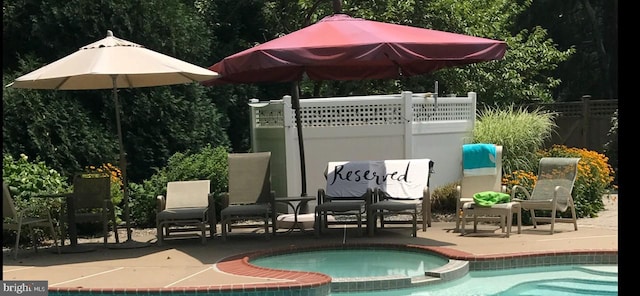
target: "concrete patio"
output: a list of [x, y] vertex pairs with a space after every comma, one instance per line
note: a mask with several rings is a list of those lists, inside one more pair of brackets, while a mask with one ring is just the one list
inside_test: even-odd
[[[496, 225], [479, 225], [479, 232], [462, 236], [454, 230], [455, 222], [434, 222], [426, 232], [418, 231], [418, 237], [410, 238], [410, 227], [382, 230], [373, 237], [358, 234], [355, 227], [333, 228], [317, 239], [311, 231], [305, 232], [279, 233], [267, 240], [261, 235], [241, 230], [232, 232], [225, 243], [219, 236], [208, 240], [206, 245], [201, 245], [198, 237], [167, 241], [161, 246], [155, 245], [155, 230], [134, 239], [151, 243], [149, 247], [130, 249], [117, 249], [105, 248], [99, 241], [84, 243], [95, 247], [96, 251], [73, 254], [56, 254], [50, 250], [43, 249], [36, 253], [31, 250], [22, 250], [17, 261], [4, 249], [3, 256], [3, 280], [48, 280], [50, 290], [61, 289], [115, 289], [125, 291], [143, 289], [149, 291], [160, 291], [164, 289], [227, 286], [258, 285], [290, 281], [268, 273], [260, 276], [246, 274], [223, 267], [220, 263], [246, 253], [284, 248], [300, 248], [318, 245], [353, 244], [393, 244], [426, 246], [441, 249], [446, 253], [474, 257], [508, 256], [526, 253], [531, 254], [549, 254], [563, 252], [603, 251], [618, 254], [618, 223], [617, 194], [604, 197], [606, 208], [597, 218], [586, 218], [578, 220], [578, 231], [574, 231], [572, 224], [556, 223], [556, 234], [549, 235], [549, 225], [542, 225], [535, 229], [531, 226], [523, 226], [521, 235], [517, 233], [515, 226], [509, 239], [504, 237]], [[468, 225], [467, 230], [472, 229], [473, 225]], [[127, 237], [121, 232], [121, 239]]]

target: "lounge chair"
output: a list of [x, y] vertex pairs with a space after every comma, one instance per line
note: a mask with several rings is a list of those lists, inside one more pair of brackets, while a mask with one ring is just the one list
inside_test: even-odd
[[[491, 191], [498, 192], [506, 192], [506, 186], [502, 185], [502, 146], [490, 144], [483, 144], [466, 144], [462, 146], [462, 152], [463, 162], [461, 166], [463, 172], [461, 182], [456, 188], [457, 195], [455, 221], [456, 219], [455, 231], [459, 232], [462, 216], [464, 213], [463, 205], [468, 202], [473, 202], [473, 195], [479, 192]], [[484, 151], [486, 152], [495, 151], [495, 158], [490, 157], [487, 153], [487, 158], [491, 164], [487, 166], [470, 164], [465, 170], [465, 153], [468, 162]], [[474, 222], [476, 226], [478, 220], [486, 222], [499, 222], [497, 218], [488, 216], [480, 217], [474, 216]], [[505, 225], [502, 221], [501, 225]]]
[[[531, 193], [530, 194], [526, 188], [519, 185], [514, 185], [511, 192], [513, 200], [520, 202], [522, 209], [530, 211], [532, 223], [535, 229], [538, 222], [546, 222], [550, 223], [550, 233], [554, 234], [554, 226], [556, 222], [561, 223], [572, 223], [574, 226], [574, 230], [578, 231], [574, 200], [573, 201], [572, 192], [577, 175], [579, 158], [545, 157], [540, 160], [537, 180]], [[571, 218], [556, 217], [557, 212], [564, 212], [568, 210], [571, 210]], [[523, 192], [527, 199], [519, 199], [515, 198], [517, 192]], [[544, 213], [550, 213], [548, 216], [540, 216]]]
[[[235, 222], [242, 221], [263, 221], [259, 226], [264, 226], [265, 237], [269, 239], [269, 228], [271, 224], [272, 234], [275, 235], [276, 229], [275, 192], [271, 188], [271, 177], [270, 164], [271, 152], [256, 152], [254, 153], [230, 153], [228, 156], [228, 174], [229, 184], [228, 191], [221, 194], [222, 203], [221, 216], [221, 224], [223, 241], [227, 239], [228, 232], [232, 231], [232, 227]], [[244, 228], [252, 225], [243, 225]]]
[[37, 238], [34, 228], [49, 228], [49, 229], [54, 240], [54, 244], [57, 249], [58, 255], [61, 252], [57, 242], [57, 233], [48, 210], [38, 214], [31, 213], [30, 209], [18, 210], [16, 208], [7, 183], [3, 182], [3, 230], [12, 230], [16, 232], [16, 239], [13, 257], [17, 260], [18, 257], [19, 245], [23, 227], [27, 226], [31, 235], [34, 252], [37, 252]]
[[[319, 237], [324, 228], [328, 228], [330, 217], [341, 216], [355, 216], [359, 233], [362, 234], [362, 229], [363, 215], [366, 215], [368, 206], [371, 204], [373, 196], [373, 185], [361, 178], [355, 179], [356, 171], [364, 172], [370, 169], [373, 163], [368, 161], [342, 161], [340, 162], [329, 162], [325, 174], [327, 181], [326, 188], [322, 188], [318, 189], [317, 202], [315, 209], [314, 225], [316, 237]], [[353, 178], [346, 177], [353, 176]]]
[[191, 232], [198, 231], [202, 244], [206, 244], [206, 231], [208, 227], [212, 238], [215, 233], [215, 215], [211, 213], [213, 209], [212, 205], [214, 201], [213, 196], [210, 192], [210, 180], [196, 180], [192, 181], [183, 181], [167, 182], [167, 194], [157, 196], [158, 211], [156, 216], [157, 234], [157, 239], [158, 245], [163, 245], [165, 238], [178, 237], [177, 233], [185, 234], [187, 232]]
[[[422, 231], [424, 232], [430, 224], [431, 212], [431, 204], [429, 186], [429, 178], [433, 168], [433, 161], [426, 159], [410, 159], [406, 160], [385, 160], [385, 174], [384, 181], [375, 188], [374, 201], [369, 207], [367, 217], [368, 225], [367, 227], [369, 236], [373, 236], [377, 225], [377, 218], [380, 217], [380, 227], [384, 228], [386, 223], [406, 223], [406, 221], [398, 220], [389, 221], [385, 222], [385, 216], [392, 215], [399, 217], [406, 215], [410, 215], [412, 219], [412, 236], [417, 237], [417, 217], [419, 212], [422, 213]], [[398, 179], [394, 176], [400, 176]]]

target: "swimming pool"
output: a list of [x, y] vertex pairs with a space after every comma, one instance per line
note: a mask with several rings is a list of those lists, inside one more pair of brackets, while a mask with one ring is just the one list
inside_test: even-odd
[[[564, 296], [583, 295], [618, 295], [617, 264], [602, 264], [590, 265], [586, 263], [576, 264], [569, 260], [563, 264], [553, 265], [548, 262], [543, 266], [508, 268], [469, 271], [469, 262], [453, 265], [457, 270], [451, 271], [452, 260], [436, 254], [396, 249], [355, 249], [336, 249], [303, 251], [290, 254], [273, 254], [252, 259], [250, 263], [258, 266], [277, 269], [316, 272], [328, 275], [332, 278], [330, 295], [335, 296], [353, 295], [360, 296], [375, 296], [426, 295], [437, 296], [460, 295], [496, 296], [511, 295], [560, 295]], [[452, 275], [444, 276], [447, 268]]]

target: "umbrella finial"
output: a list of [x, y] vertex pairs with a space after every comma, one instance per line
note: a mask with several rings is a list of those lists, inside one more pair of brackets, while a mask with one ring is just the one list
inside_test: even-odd
[[113, 37], [113, 34], [111, 30], [107, 30], [107, 37]]

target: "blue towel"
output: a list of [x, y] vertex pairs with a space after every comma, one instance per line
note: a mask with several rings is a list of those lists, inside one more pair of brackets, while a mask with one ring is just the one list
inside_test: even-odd
[[493, 175], [497, 174], [496, 159], [496, 147], [492, 144], [465, 144], [463, 147], [463, 174], [467, 176]]

